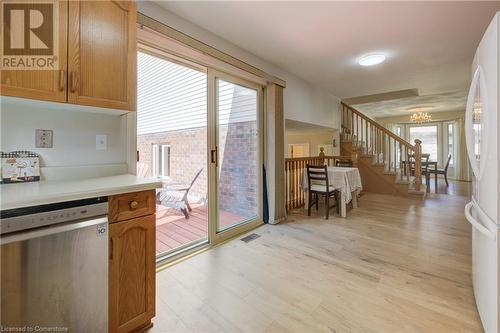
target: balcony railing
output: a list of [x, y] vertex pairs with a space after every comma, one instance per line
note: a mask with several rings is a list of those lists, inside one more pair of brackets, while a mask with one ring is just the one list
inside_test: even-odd
[[305, 193], [302, 188], [302, 179], [306, 165], [320, 165], [335, 166], [337, 160], [345, 161], [346, 160], [351, 160], [351, 156], [316, 156], [314, 157], [286, 158], [285, 161], [285, 175], [286, 197], [286, 210], [289, 211], [296, 208], [302, 207], [305, 203]]

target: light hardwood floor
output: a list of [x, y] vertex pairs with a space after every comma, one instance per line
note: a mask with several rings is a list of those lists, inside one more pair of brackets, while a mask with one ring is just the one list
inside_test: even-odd
[[471, 283], [471, 252], [470, 227], [462, 215], [466, 197], [432, 193], [425, 203], [402, 198], [375, 194], [365, 194], [360, 200], [360, 208], [349, 212], [347, 220], [336, 216], [327, 221], [320, 216], [309, 218], [302, 213], [291, 214], [286, 223], [275, 226], [264, 226], [255, 230], [261, 237], [249, 243], [236, 239], [162, 271], [157, 276], [157, 310], [154, 326], [149, 332], [411, 332], [481, 332], [481, 326], [474, 301]]

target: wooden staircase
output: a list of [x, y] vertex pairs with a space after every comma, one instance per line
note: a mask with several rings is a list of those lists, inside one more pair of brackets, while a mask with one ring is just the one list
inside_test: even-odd
[[[349, 105], [342, 103], [340, 147], [341, 156], [351, 156], [354, 164], [359, 169], [362, 180], [364, 191], [378, 193], [402, 196], [424, 200], [426, 192], [425, 185], [422, 184], [421, 163], [421, 141], [416, 138], [414, 146]], [[410, 156], [414, 156], [412, 167], [406, 162], [410, 160]]]

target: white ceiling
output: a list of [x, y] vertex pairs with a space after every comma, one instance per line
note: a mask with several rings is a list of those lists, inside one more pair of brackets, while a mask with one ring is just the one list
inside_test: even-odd
[[449, 93], [426, 95], [415, 97], [403, 98], [386, 101], [361, 104], [357, 105], [353, 105], [357, 110], [376, 118], [405, 115], [405, 114], [410, 115], [416, 112], [426, 112], [430, 113], [452, 111], [465, 111], [465, 107], [467, 96], [466, 91], [458, 91]]
[[[418, 88], [421, 94], [426, 95], [454, 91], [465, 91], [470, 79], [470, 67], [474, 53], [482, 35], [495, 12], [500, 10], [500, 1], [486, 2], [235, 2], [213, 2], [169, 1], [157, 3], [173, 13], [198, 25], [247, 50], [258, 56], [311, 82], [323, 86], [339, 97], [344, 98], [412, 88]], [[385, 63], [372, 67], [362, 67], [357, 64], [358, 57], [364, 54], [378, 51], [385, 52], [388, 58]]]

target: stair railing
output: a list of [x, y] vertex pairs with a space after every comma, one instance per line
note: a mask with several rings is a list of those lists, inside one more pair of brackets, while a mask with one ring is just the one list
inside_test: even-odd
[[[422, 176], [422, 169], [421, 160], [422, 152], [421, 141], [416, 139], [413, 145], [368, 117], [354, 108], [342, 102], [341, 123], [342, 135], [344, 140], [350, 140], [355, 147], [361, 148], [362, 154], [374, 155], [374, 163], [383, 164], [388, 172], [393, 172], [402, 180], [406, 179], [410, 184], [410, 173], [413, 171], [415, 179], [414, 184], [416, 191], [420, 191]], [[414, 158], [414, 162], [409, 161], [412, 155]], [[413, 162], [414, 170], [410, 169]]]

